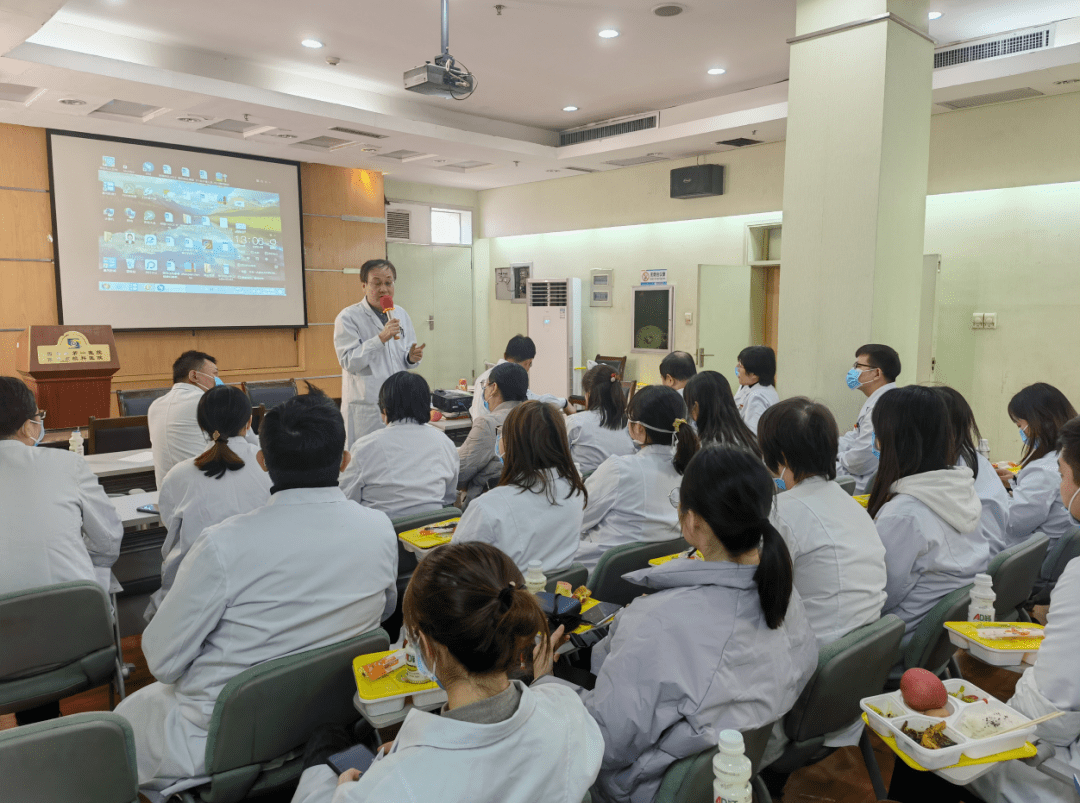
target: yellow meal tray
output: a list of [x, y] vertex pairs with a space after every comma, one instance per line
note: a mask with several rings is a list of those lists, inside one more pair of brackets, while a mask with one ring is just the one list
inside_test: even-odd
[[450, 543], [452, 539], [451, 535], [421, 534], [421, 530], [453, 524], [460, 522], [460, 517], [456, 517], [432, 524], [423, 525], [424, 527], [406, 531], [398, 534], [400, 539], [420, 549], [426, 549]]
[[[590, 597], [590, 598], [583, 602], [581, 606], [581, 612], [583, 613], [599, 604], [599, 601]], [[574, 634], [579, 634], [587, 632], [595, 626], [587, 622], [570, 631]]]
[[[649, 565], [657, 566], [662, 565], [680, 557], [685, 557], [685, 552], [681, 552], [670, 555], [654, 558], [648, 561]], [[695, 559], [703, 560], [702, 554], [696, 550], [695, 553]]]
[[852, 498], [862, 506], [867, 509], [870, 497], [870, 494], [863, 494], [861, 495], [854, 495]]
[[[951, 769], [1032, 757], [1037, 754], [1037, 749], [1031, 742], [1027, 742], [1024, 746], [1013, 750], [995, 754], [977, 759], [971, 759], [962, 754], [960, 761], [944, 769]], [[897, 747], [895, 738], [878, 735], [903, 762], [916, 771], [929, 771]], [[862, 716], [863, 721], [869, 726], [869, 721], [865, 712]]]
[[434, 682], [422, 684], [406, 683], [402, 679], [408, 670], [404, 666], [374, 681], [370, 680], [362, 674], [362, 667], [389, 655], [392, 651], [384, 651], [355, 657], [352, 665], [359, 698], [366, 701], [375, 701], [383, 699], [439, 690], [439, 686]]
[[1043, 639], [1039, 638], [1021, 639], [985, 639], [977, 636], [977, 628], [982, 627], [1007, 627], [1014, 626], [1020, 628], [1043, 631], [1043, 626], [1035, 623], [1011, 622], [978, 622], [959, 621], [943, 623], [946, 628], [955, 632], [975, 643], [994, 650], [1009, 650], [1023, 653], [1037, 651], [1041, 646]]

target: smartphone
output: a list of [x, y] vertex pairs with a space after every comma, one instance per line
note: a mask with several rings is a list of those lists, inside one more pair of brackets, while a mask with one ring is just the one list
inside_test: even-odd
[[340, 775], [350, 769], [356, 769], [363, 773], [367, 771], [375, 759], [375, 754], [368, 748], [362, 744], [358, 744], [344, 751], [330, 756], [326, 762], [336, 774]]
[[596, 626], [613, 617], [622, 608], [618, 604], [601, 602], [582, 613], [582, 619], [589, 624]]
[[150, 514], [155, 514], [159, 513], [159, 510], [157, 504], [148, 504], [137, 507], [138, 512]]

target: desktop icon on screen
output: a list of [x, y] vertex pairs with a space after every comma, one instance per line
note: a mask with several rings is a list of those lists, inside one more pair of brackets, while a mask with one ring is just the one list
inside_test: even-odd
[[111, 193], [115, 191], [115, 183], [111, 181], [103, 181], [103, 192]]
[[156, 259], [145, 259], [145, 271], [158, 271], [158, 263]]
[[175, 242], [174, 237], [170, 236], [166, 236], [164, 242], [166, 247], [170, 247], [170, 248], [175, 246]]
[[221, 228], [223, 228], [227, 229], [228, 227], [228, 219], [225, 217], [221, 217], [219, 220], [219, 224]]
[[166, 271], [176, 271], [176, 266], [175, 261], [169, 259], [166, 263]]
[[131, 195], [135, 193], [135, 189], [133, 184], [124, 184], [123, 187], [123, 193]]
[[104, 211], [105, 216], [109, 219], [111, 219], [114, 217], [115, 211], [113, 208], [105, 208]]
[[228, 264], [224, 264], [222, 269], [224, 274], [227, 275], [230, 273], [230, 267]]
[[135, 234], [132, 232], [126, 232], [125, 235], [125, 242], [130, 245], [134, 245], [135, 241]]
[[224, 182], [227, 181], [227, 174], [223, 174], [225, 173], [221, 174], [221, 178], [220, 180]]
[[181, 176], [184, 177], [190, 177], [190, 172], [189, 168], [185, 167], [181, 167]]
[[126, 261], [127, 268], [130, 270], [134, 269], [136, 265], [136, 259], [132, 258], [127, 258]]
[[153, 195], [153, 189], [149, 187], [145, 188], [144, 187], [143, 193], [144, 197], [148, 197]]
[[194, 242], [192, 238], [184, 238], [184, 248], [194, 248], [195, 246]]
[[162, 166], [162, 173], [165, 175], [171, 175], [172, 173], [171, 166], [166, 164]]
[[193, 262], [184, 262], [183, 269], [185, 273], [191, 273], [194, 271]]
[[213, 273], [212, 266], [208, 263], [204, 263], [203, 267], [204, 271], [205, 272], [203, 273], [208, 275]]
[[111, 242], [112, 238], [113, 232], [109, 231], [103, 231], [103, 242]]
[[205, 181], [208, 177], [207, 171], [205, 170], [200, 170], [199, 173], [199, 178]]
[[115, 257], [107, 257], [103, 258], [103, 262], [102, 266], [104, 270], [115, 271], [117, 266], [117, 261]]
[[151, 234], [147, 234], [144, 238], [144, 244], [147, 246], [157, 246], [157, 240], [156, 235]]
[[202, 242], [204, 250], [211, 251], [213, 250], [213, 239], [203, 239]]
[[102, 162], [103, 166], [108, 167], [115, 167], [115, 157], [111, 156], [102, 156]]
[[135, 211], [130, 208], [125, 208], [125, 214], [127, 218], [133, 220], [135, 216]]
[[200, 221], [201, 225], [211, 225], [211, 222], [209, 216], [201, 216], [201, 217]]
[[153, 172], [154, 168], [154, 164], [151, 162], [143, 162], [143, 171], [147, 173]]
[[183, 214], [183, 220], [184, 224], [191, 224], [192, 222], [192, 216], [188, 214]]
[[144, 221], [153, 221], [156, 216], [153, 211], [147, 210], [144, 214]]
[[173, 222], [173, 214], [170, 212], [164, 212], [163, 215], [164, 222], [171, 223]]
[[215, 179], [219, 182], [223, 180], [223, 175], [221, 172], [216, 172], [215, 177]]

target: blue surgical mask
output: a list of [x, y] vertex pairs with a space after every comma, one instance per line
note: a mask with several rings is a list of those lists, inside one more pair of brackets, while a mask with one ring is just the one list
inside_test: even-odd
[[735, 373], [736, 377], [739, 377], [740, 373], [741, 373], [738, 364], [735, 367]]
[[785, 481], [782, 477], [774, 478], [774, 482], [778, 490], [778, 491], [782, 492], [787, 490]]
[[1066, 506], [1066, 510], [1069, 515], [1071, 522], [1074, 526], [1080, 525], [1080, 521], [1073, 515], [1071, 510], [1073, 503], [1080, 492], [1080, 487], [1074, 493]]
[[223, 381], [221, 380], [219, 376], [213, 376], [203, 372], [196, 371], [196, 373], [212, 379], [214, 379], [213, 386], [219, 386], [224, 385]]
[[490, 406], [488, 401], [485, 397], [483, 400], [483, 405], [485, 409], [485, 410], [490, 411]]
[[875, 458], [880, 460], [881, 454], [880, 450], [878, 449], [876, 445], [872, 445], [872, 453]]
[[36, 437], [33, 445], [37, 446], [43, 441], [45, 434], [46, 430], [43, 421], [36, 422], [39, 424], [40, 430]]
[[1028, 435], [1022, 426], [1019, 430], [1020, 437], [1024, 445], [1027, 445], [1028, 441]]
[[863, 383], [859, 380], [863, 372], [859, 369], [854, 367], [848, 371], [846, 375], [846, 384], [849, 389], [858, 389]]
[[501, 452], [501, 432], [496, 434], [495, 449], [495, 457], [500, 464], [504, 463], [504, 459]]
[[434, 666], [430, 669], [427, 667], [419, 641], [414, 641], [413, 643], [416, 660], [417, 671], [437, 684], [440, 689], [446, 689], [438, 678], [434, 670]]

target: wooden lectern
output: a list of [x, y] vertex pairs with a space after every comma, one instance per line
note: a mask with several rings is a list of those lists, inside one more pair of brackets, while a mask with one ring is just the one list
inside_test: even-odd
[[111, 376], [120, 369], [111, 326], [43, 325], [29, 327], [19, 337], [16, 344], [16, 367], [36, 396], [38, 407], [48, 412], [46, 424], [49, 429], [87, 427], [89, 416], [106, 419], [110, 413]]

